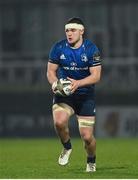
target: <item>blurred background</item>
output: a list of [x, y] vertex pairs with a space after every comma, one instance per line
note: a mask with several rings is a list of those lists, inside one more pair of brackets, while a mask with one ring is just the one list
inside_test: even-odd
[[[87, 31], [87, 37], [97, 45], [101, 51], [103, 62], [103, 69], [101, 82], [96, 86], [97, 112], [96, 137], [134, 137], [138, 136], [138, 81], [137, 83], [138, 72], [138, 0], [49, 0], [0, 0], [0, 137], [52, 137], [56, 136], [53, 124], [51, 108], [52, 102], [52, 96], [49, 84], [45, 75], [48, 58], [48, 54], [53, 43], [61, 39], [65, 38], [64, 30], [64, 26], [68, 18], [75, 16], [81, 17], [86, 25]], [[79, 136], [76, 118], [72, 117], [70, 121], [71, 136]]]

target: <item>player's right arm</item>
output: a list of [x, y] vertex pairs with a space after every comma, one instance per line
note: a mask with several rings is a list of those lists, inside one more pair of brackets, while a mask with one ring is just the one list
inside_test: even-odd
[[49, 60], [47, 66], [47, 78], [49, 82], [52, 86], [52, 88], [53, 92], [56, 87], [57, 85], [58, 76], [57, 78], [57, 72], [59, 65], [60, 54], [60, 50], [59, 46], [60, 47], [59, 43], [55, 43], [51, 49], [49, 55]]
[[56, 64], [48, 62], [47, 67], [47, 78], [48, 80], [51, 85], [58, 80], [57, 75], [58, 64]]

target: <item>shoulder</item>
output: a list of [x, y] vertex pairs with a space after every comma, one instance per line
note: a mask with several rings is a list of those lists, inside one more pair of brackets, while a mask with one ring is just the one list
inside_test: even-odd
[[49, 59], [51, 59], [55, 61], [58, 59], [59, 59], [59, 58], [61, 54], [61, 53], [65, 47], [66, 45], [66, 40], [61, 40], [59, 41], [58, 41], [54, 44], [53, 45], [50, 50], [49, 55]]
[[93, 54], [98, 53], [99, 55], [100, 51], [99, 48], [95, 45], [97, 44], [95, 44], [91, 41], [87, 39], [84, 41], [84, 45], [89, 55], [90, 53], [90, 55]]
[[87, 39], [84, 39], [84, 46], [88, 49], [92, 49], [96, 48], [96, 45], [91, 41]]
[[58, 41], [54, 44], [54, 48], [55, 47], [60, 49], [66, 46], [67, 42], [67, 40], [65, 39]]

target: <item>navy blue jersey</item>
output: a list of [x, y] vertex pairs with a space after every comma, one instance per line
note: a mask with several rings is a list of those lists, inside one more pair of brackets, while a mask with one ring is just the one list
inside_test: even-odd
[[[86, 39], [83, 41], [82, 45], [78, 48], [71, 48], [66, 39], [56, 43], [52, 48], [49, 55], [49, 62], [51, 63], [58, 64], [59, 66], [58, 72], [57, 74], [58, 78], [65, 78], [69, 77], [73, 79], [78, 80], [85, 78], [90, 75], [90, 73], [89, 68], [94, 66], [101, 65], [100, 53], [98, 49], [95, 44], [94, 44], [90, 41]], [[75, 93], [79, 94], [94, 93], [94, 85], [88, 85], [90, 86], [81, 87], [76, 90]]]

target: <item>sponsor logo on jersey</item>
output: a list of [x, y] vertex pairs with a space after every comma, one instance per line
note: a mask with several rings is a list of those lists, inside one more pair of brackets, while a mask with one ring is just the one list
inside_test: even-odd
[[70, 65], [73, 66], [77, 66], [77, 63], [73, 62], [71, 62]]
[[97, 52], [93, 55], [93, 59], [96, 61], [100, 61], [101, 59], [100, 58], [100, 54], [101, 53]]
[[63, 66], [63, 69], [67, 70], [76, 71], [83, 71], [88, 70], [89, 67], [88, 66], [84, 67], [79, 67], [81, 68], [75, 67], [71, 67]]
[[88, 59], [86, 55], [87, 54], [82, 54], [81, 57], [81, 61], [86, 62], [88, 61]]
[[65, 55], [63, 54], [61, 54], [60, 59], [64, 60], [65, 59], [66, 59]]

